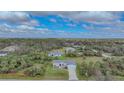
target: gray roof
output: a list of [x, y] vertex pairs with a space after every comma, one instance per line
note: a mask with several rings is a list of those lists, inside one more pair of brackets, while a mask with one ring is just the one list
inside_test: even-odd
[[63, 63], [65, 61], [63, 60], [53, 60], [54, 63]]
[[53, 60], [54, 63], [66, 63], [68, 65], [76, 65], [75, 61], [71, 60]]
[[59, 51], [56, 51], [48, 53], [51, 55], [58, 55], [58, 54], [62, 55], [63, 53]]
[[69, 65], [76, 65], [76, 63], [72, 60], [68, 60], [67, 63]]

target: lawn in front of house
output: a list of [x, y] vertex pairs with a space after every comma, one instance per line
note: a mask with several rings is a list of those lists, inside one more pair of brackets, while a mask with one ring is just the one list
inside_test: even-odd
[[44, 75], [44, 80], [68, 80], [68, 73], [67, 69], [61, 69], [53, 68], [53, 66], [51, 65], [49, 65], [46, 70], [45, 77]]

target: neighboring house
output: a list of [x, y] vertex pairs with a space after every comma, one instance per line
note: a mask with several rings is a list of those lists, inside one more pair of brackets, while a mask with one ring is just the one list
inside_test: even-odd
[[53, 63], [53, 68], [60, 68], [64, 69], [65, 68], [69, 68], [67, 67], [71, 65], [76, 66], [76, 63], [72, 60], [54, 60]]
[[5, 56], [9, 53], [5, 51], [0, 51], [0, 56]]
[[58, 56], [62, 56], [64, 54], [62, 52], [58, 51], [55, 51], [51, 52], [47, 55], [49, 56], [58, 57]]
[[68, 53], [77, 51], [76, 50], [76, 49], [71, 47], [67, 47], [66, 49], [65, 47], [65, 52]]

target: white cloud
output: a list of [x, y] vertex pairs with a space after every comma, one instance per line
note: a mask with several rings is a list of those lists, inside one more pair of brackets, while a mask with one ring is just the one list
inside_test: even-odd
[[90, 21], [88, 22], [92, 21], [105, 20], [114, 20], [119, 18], [121, 16], [117, 15], [120, 13], [118, 12], [112, 12], [98, 11], [84, 11], [86, 12], [82, 11], [51, 11], [53, 12], [49, 11], [51, 12], [47, 11], [49, 12], [31, 12], [32, 15], [40, 16], [53, 15], [57, 15], [61, 17], [72, 18], [70, 19], [81, 21]]
[[[59, 16], [63, 18], [64, 22], [67, 22], [66, 26], [67, 25], [71, 27], [75, 27], [78, 22], [85, 22], [89, 23], [91, 25], [85, 25], [85, 23], [84, 23], [82, 27], [88, 30], [99, 31], [109, 31], [120, 32], [124, 32], [123, 30], [124, 28], [124, 21], [120, 21], [121, 15], [121, 13], [119, 12], [107, 12], [103, 11], [103, 12], [98, 11], [86, 12], [77, 11], [60, 12], [56, 12], [52, 11], [54, 12], [0, 12], [0, 21], [5, 21], [6, 24], [1, 24], [0, 27], [0, 31], [5, 32], [23, 33], [31, 33], [29, 32], [36, 33], [43, 33], [41, 34], [50, 33], [48, 32], [52, 33], [53, 31], [46, 28], [35, 28], [35, 26], [40, 26], [40, 23], [36, 20], [31, 18], [30, 15], [40, 16], [55, 15]], [[56, 23], [57, 21], [57, 19], [52, 18], [48, 20]], [[63, 34], [68, 34], [67, 31], [59, 32], [58, 30], [58, 33]], [[14, 24], [18, 26], [13, 27], [10, 25], [7, 24]], [[104, 25], [106, 25], [105, 27], [101, 27]], [[73, 21], [73, 23], [70, 22]], [[97, 25], [99, 26], [96, 26]]]
[[72, 27], [76, 27], [76, 24], [69, 23], [68, 25], [67, 23], [67, 26]]
[[51, 18], [48, 20], [54, 23], [58, 22], [57, 21], [56, 19]]
[[124, 27], [116, 26], [107, 26], [103, 27], [92, 25], [87, 25], [83, 26], [83, 27], [88, 30], [94, 31], [105, 32], [103, 33], [108, 32], [120, 32], [118, 33], [123, 32], [124, 32]]
[[91, 11], [89, 12], [79, 12], [72, 14], [69, 15], [71, 18], [79, 20], [83, 20], [84, 22], [84, 20], [88, 21], [92, 20], [90, 21], [103, 20], [112, 20], [116, 18], [117, 18], [119, 17], [112, 12], [107, 12], [101, 11], [103, 12], [97, 11]]
[[7, 11], [3, 12], [0, 12], [0, 21], [2, 21], [6, 23], [13, 24], [18, 24], [21, 25], [19, 24], [28, 25], [35, 26], [39, 25], [39, 22], [37, 20], [31, 19], [29, 14], [26, 12], [16, 12]]
[[39, 26], [41, 24], [36, 20], [30, 20], [28, 21], [22, 22], [23, 25], [34, 26]]
[[6, 24], [1, 24], [0, 27], [0, 32], [5, 33], [29, 33], [34, 34], [32, 33], [36, 34], [35, 33], [43, 34], [51, 32], [52, 31], [46, 28], [36, 28], [32, 26], [24, 25], [19, 25], [14, 27], [10, 25]]
[[23, 21], [27, 21], [29, 19], [29, 15], [25, 12], [0, 12], [0, 20], [7, 21], [12, 22], [10, 23], [21, 21], [22, 22]]

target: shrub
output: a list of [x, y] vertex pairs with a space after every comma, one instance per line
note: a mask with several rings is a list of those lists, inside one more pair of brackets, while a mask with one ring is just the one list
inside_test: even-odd
[[93, 75], [94, 75], [94, 69], [95, 71], [94, 67], [93, 62], [82, 62], [80, 68], [79, 66], [80, 72], [80, 73], [82, 76], [89, 77]]
[[94, 77], [96, 81], [97, 80], [112, 80], [111, 73], [111, 69], [109, 67], [109, 63], [105, 62], [107, 63], [103, 62], [105, 63], [99, 62], [94, 63], [92, 62], [82, 62], [82, 63], [79, 68], [80, 70], [80, 75], [83, 76], [87, 77], [89, 80], [90, 77]]
[[71, 57], [76, 57], [77, 55], [77, 54], [73, 52], [74, 53], [68, 53], [64, 56]]
[[43, 66], [34, 66], [28, 69], [24, 72], [26, 75], [34, 77], [35, 76], [43, 76], [45, 74], [45, 70]]

